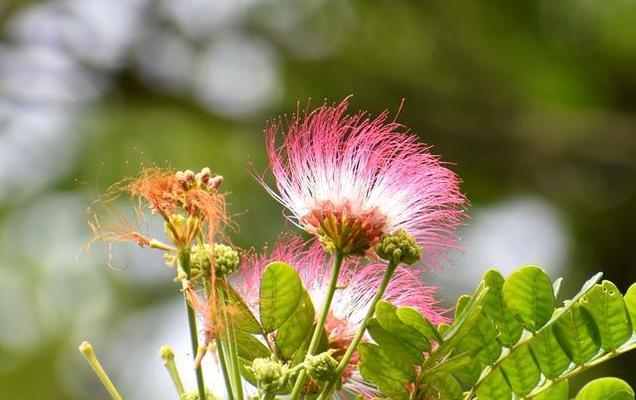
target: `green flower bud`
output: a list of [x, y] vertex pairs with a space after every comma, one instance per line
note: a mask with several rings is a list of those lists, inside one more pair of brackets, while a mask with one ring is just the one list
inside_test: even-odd
[[391, 234], [383, 234], [375, 248], [376, 253], [380, 258], [396, 265], [401, 263], [412, 264], [418, 261], [422, 255], [422, 251], [415, 241], [412, 236], [401, 229]]
[[214, 244], [214, 252], [215, 266], [217, 275], [221, 276], [225, 276], [230, 274], [236, 271], [239, 266], [240, 260], [238, 252], [231, 247], [226, 245], [220, 244]]
[[308, 375], [318, 383], [324, 383], [329, 381], [335, 377], [335, 373], [339, 363], [332, 357], [333, 350], [325, 352], [316, 355], [307, 355], [304, 362], [304, 365]]
[[253, 360], [251, 367], [248, 367], [254, 376], [259, 390], [263, 393], [269, 393], [281, 389], [286, 383], [289, 371], [288, 367], [277, 360], [270, 358], [257, 358]]
[[210, 245], [206, 243], [202, 244], [193, 245], [191, 249], [191, 267], [198, 269], [202, 271], [208, 276], [210, 272], [210, 261], [212, 254], [212, 249]]

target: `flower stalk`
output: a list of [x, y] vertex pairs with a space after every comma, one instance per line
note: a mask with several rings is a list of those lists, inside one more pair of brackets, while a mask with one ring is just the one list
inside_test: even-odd
[[80, 344], [79, 349], [82, 354], [97, 376], [113, 400], [123, 400], [122, 396], [118, 392], [98, 360], [92, 346], [89, 342], [85, 341]]
[[[338, 279], [345, 255], [341, 250], [335, 250], [333, 257], [333, 263], [327, 293], [323, 307], [312, 336], [307, 352], [307, 356], [315, 355], [314, 354], [320, 342], [321, 337], [334, 294], [337, 288]], [[290, 400], [294, 400], [298, 399], [305, 381], [306, 375], [306, 370], [302, 369], [299, 373], [290, 396]]]
[[164, 365], [170, 376], [175, 386], [178, 395], [181, 396], [185, 393], [185, 390], [176, 366], [174, 359], [174, 352], [172, 348], [168, 346], [163, 346], [160, 350], [160, 355], [163, 360]]
[[375, 307], [384, 294], [398, 264], [394, 261], [390, 261], [383, 277], [382, 281], [375, 294], [370, 304], [366, 314], [359, 327], [354, 338], [348, 347], [346, 352], [341, 359], [335, 372], [335, 375], [323, 389], [320, 394], [317, 400], [323, 400], [329, 397], [330, 394], [338, 381], [340, 381], [342, 375], [350, 360], [357, 348], [366, 330], [369, 321], [375, 312]]
[[[184, 295], [190, 336], [193, 358], [193, 360], [196, 360], [199, 344], [195, 311], [188, 302]], [[190, 258], [190, 254], [189, 250], [182, 248], [179, 253], [179, 257], [180, 265], [188, 280], [191, 278]], [[206, 398], [206, 394], [201, 364], [199, 364], [195, 370], [197, 385], [197, 390], [201, 400]]]

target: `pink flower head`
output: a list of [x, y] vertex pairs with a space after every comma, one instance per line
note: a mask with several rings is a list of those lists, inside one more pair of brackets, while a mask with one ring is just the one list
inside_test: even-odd
[[373, 118], [363, 111], [351, 116], [346, 113], [349, 97], [336, 106], [323, 106], [302, 116], [295, 114], [284, 127], [280, 118], [270, 123], [266, 130], [267, 147], [272, 172], [276, 181], [277, 191], [265, 185], [267, 191], [291, 212], [289, 219], [303, 229], [318, 236], [323, 244], [330, 250], [336, 249], [351, 255], [363, 255], [370, 252], [382, 234], [404, 229], [423, 248], [425, 260], [429, 262], [456, 243], [454, 231], [463, 218], [466, 200], [459, 190], [459, 180], [456, 174], [445, 167], [438, 157], [431, 154], [427, 146], [419, 142], [416, 136], [406, 133], [403, 125], [388, 121], [388, 111]]
[[[330, 261], [319, 244], [314, 243], [308, 249], [301, 238], [287, 236], [280, 239], [269, 254], [255, 255], [245, 257], [241, 271], [237, 274], [240, 281], [235, 286], [253, 312], [258, 313], [259, 282], [265, 267], [271, 261], [283, 261], [293, 266], [298, 272], [302, 282], [308, 292], [316, 310], [321, 309], [324, 303], [330, 276]], [[382, 279], [386, 266], [378, 263], [364, 264], [347, 260], [342, 268], [339, 280], [339, 288], [335, 293], [331, 306], [331, 311], [326, 322], [326, 327], [330, 348], [336, 349], [335, 357], [342, 356], [352, 340]], [[414, 307], [436, 325], [449, 321], [435, 298], [437, 287], [425, 284], [412, 269], [398, 267], [384, 295], [383, 299], [397, 306], [407, 306]], [[364, 383], [354, 368], [357, 363], [357, 356], [353, 356], [343, 378], [345, 385], [350, 389], [362, 394], [369, 390], [369, 385]]]

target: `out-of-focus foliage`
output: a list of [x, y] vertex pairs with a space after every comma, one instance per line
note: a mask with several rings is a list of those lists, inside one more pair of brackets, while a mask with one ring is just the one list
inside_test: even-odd
[[[623, 291], [636, 277], [636, 262], [631, 255], [636, 238], [636, 40], [636, 4], [625, 0], [599, 2], [561, 1], [349, 1], [291, 2], [266, 0], [52, 0], [44, 1], [0, 1], [0, 328], [0, 398], [92, 399], [97, 384], [76, 355], [75, 344], [86, 337], [106, 353], [104, 363], [128, 398], [161, 398], [170, 392], [152, 377], [165, 373], [155, 352], [164, 343], [174, 344], [182, 371], [188, 372], [183, 311], [161, 258], [143, 255], [133, 246], [113, 246], [110, 270], [107, 249], [96, 245], [90, 253], [80, 250], [90, 235], [84, 210], [108, 185], [137, 172], [141, 164], [197, 169], [206, 165], [226, 177], [229, 206], [241, 235], [240, 247], [261, 246], [263, 237], [272, 242], [279, 231], [295, 229], [283, 220], [279, 206], [259, 188], [252, 176], [267, 170], [261, 133], [266, 118], [305, 107], [307, 99], [335, 101], [353, 93], [352, 105], [373, 111], [398, 110], [401, 100], [407, 99], [398, 119], [413, 129], [462, 175], [473, 218], [462, 234], [464, 251], [435, 276], [450, 298], [473, 287], [485, 269], [494, 265], [506, 271], [534, 262], [568, 278], [564, 285], [577, 285], [592, 271], [601, 270]], [[601, 372], [635, 382], [629, 355]], [[142, 227], [157, 233], [162, 229], [146, 221]], [[577, 388], [594, 374], [572, 381]]]

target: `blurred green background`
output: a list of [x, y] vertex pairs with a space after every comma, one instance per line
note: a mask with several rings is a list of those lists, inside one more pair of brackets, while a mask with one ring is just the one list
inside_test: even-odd
[[[150, 165], [197, 169], [206, 166], [225, 176], [231, 211], [240, 229], [232, 233], [233, 242], [245, 248], [271, 243], [279, 232], [295, 229], [283, 220], [280, 207], [262, 190], [249, 173], [266, 169], [262, 130], [268, 117], [295, 110], [297, 102], [337, 101], [353, 93], [352, 108], [395, 112], [403, 98], [407, 100], [399, 118], [448, 161], [464, 180], [463, 189], [471, 201], [471, 220], [462, 228], [463, 248], [442, 271], [429, 274], [429, 280], [443, 287], [442, 295], [448, 299], [471, 289], [488, 266], [508, 271], [527, 263], [543, 264], [554, 277], [567, 276], [565, 290], [569, 295], [593, 272], [601, 270], [624, 291], [636, 278], [636, 4], [630, 0], [586, 1], [562, 0], [512, 1], [417, 1], [119, 0], [0, 1], [0, 333], [0, 399], [98, 399], [107, 398], [75, 349], [82, 339], [91, 340], [126, 399], [173, 399], [173, 394], [157, 353], [160, 344], [172, 343], [190, 383], [185, 318], [178, 291], [159, 255], [127, 244], [112, 247], [112, 267], [108, 267], [108, 248], [98, 245], [89, 252], [82, 249], [90, 235], [84, 210], [107, 186]], [[593, 376], [613, 374], [636, 384], [636, 355], [627, 355], [575, 382], [575, 386]], [[146, 229], [157, 233], [161, 224], [149, 220]]]

